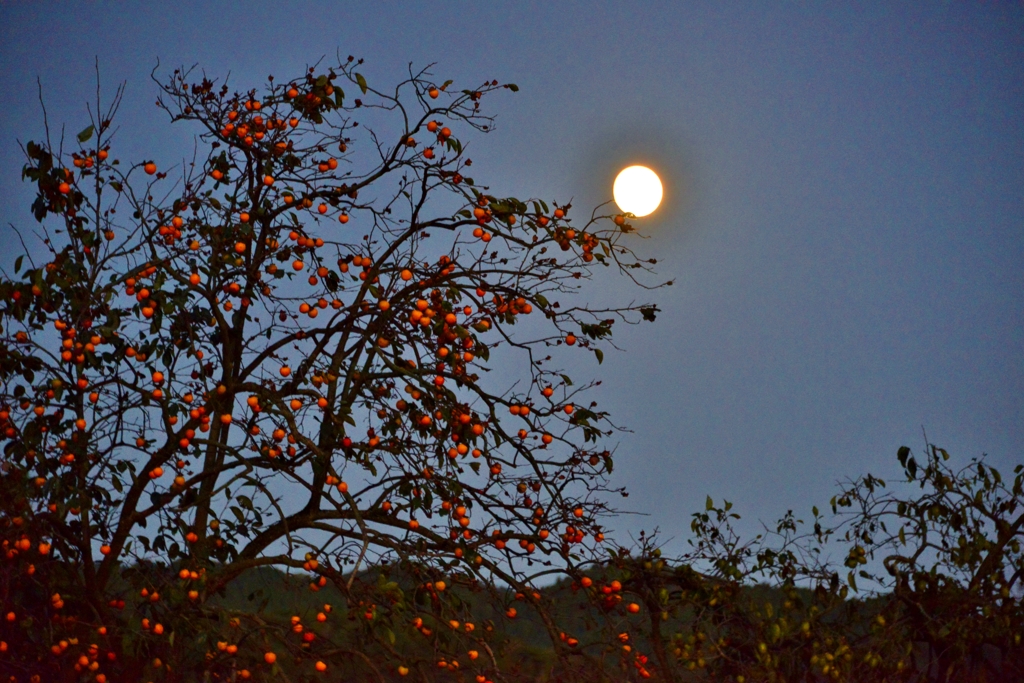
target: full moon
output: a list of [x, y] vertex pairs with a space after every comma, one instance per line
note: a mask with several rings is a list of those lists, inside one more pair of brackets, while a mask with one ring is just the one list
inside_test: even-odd
[[656, 210], [663, 197], [663, 186], [657, 174], [645, 166], [635, 165], [623, 169], [615, 179], [613, 187], [613, 196], [616, 203], [623, 212], [627, 212], [639, 217], [647, 216]]

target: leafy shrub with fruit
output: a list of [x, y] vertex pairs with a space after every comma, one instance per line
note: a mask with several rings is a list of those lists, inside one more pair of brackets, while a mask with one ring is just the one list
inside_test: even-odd
[[665, 681], [906, 681], [982, 682], [1024, 680], [1024, 465], [1016, 465], [1011, 482], [980, 458], [955, 468], [945, 450], [929, 444], [921, 465], [906, 446], [899, 449], [900, 477], [894, 484], [869, 474], [843, 484], [826, 517], [815, 507], [807, 524], [790, 512], [755, 538], [743, 538], [733, 527], [738, 517], [731, 504], [707, 500], [706, 509], [691, 516], [691, 549], [680, 557], [664, 558], [655, 538], [640, 538], [640, 547], [606, 564], [616, 577], [622, 593], [644, 621], [623, 625], [622, 641], [638, 640], [652, 657], [651, 668]]

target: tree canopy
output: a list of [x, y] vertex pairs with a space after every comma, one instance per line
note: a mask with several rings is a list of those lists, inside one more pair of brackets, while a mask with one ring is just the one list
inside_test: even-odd
[[[482, 100], [516, 85], [492, 81], [461, 91], [415, 72], [392, 89], [371, 88], [353, 59], [240, 93], [194, 70], [177, 70], [159, 84], [158, 106], [175, 124], [192, 126], [197, 140], [189, 162], [169, 168], [148, 159], [121, 162], [112, 126], [121, 94], [79, 134], [70, 153], [48, 140], [27, 143], [24, 177], [39, 186], [33, 210], [45, 233], [49, 260], [2, 284], [7, 349], [3, 358], [6, 485], [18, 506], [17, 532], [33, 546], [46, 540], [51, 560], [35, 567], [33, 586], [67, 585], [58, 597], [14, 617], [41, 621], [57, 601], [76, 624], [102, 626], [113, 643], [130, 630], [139, 640], [115, 661], [134, 677], [158, 654], [175, 670], [208, 671], [221, 677], [257, 670], [285, 653], [319, 661], [366, 657], [373, 644], [407, 669], [418, 658], [393, 650], [395, 624], [467, 621], [466, 606], [446, 592], [455, 585], [486, 591], [515, 618], [514, 597], [531, 601], [538, 578], [583, 567], [601, 544], [611, 422], [559, 366], [559, 354], [593, 351], [599, 362], [616, 323], [655, 319], [655, 305], [594, 308], [575, 296], [582, 281], [617, 271], [633, 278], [655, 262], [638, 260], [629, 247], [631, 227], [624, 216], [594, 213], [575, 226], [566, 206], [498, 194], [473, 178], [462, 139], [491, 127]], [[208, 655], [214, 635], [201, 626], [218, 614], [206, 601], [247, 570], [268, 565], [310, 573], [312, 590], [334, 584], [367, 622], [355, 641], [331, 642], [238, 616], [238, 640], [261, 640], [258, 662], [247, 665], [242, 656]], [[468, 649], [486, 653], [487, 628], [465, 628], [431, 635], [434, 655], [456, 670]], [[409, 591], [383, 580], [391, 566], [416, 579]], [[129, 596], [147, 597], [141, 625], [124, 611]], [[368, 565], [382, 570], [376, 584], [357, 579]], [[554, 622], [544, 625], [559, 643]]]

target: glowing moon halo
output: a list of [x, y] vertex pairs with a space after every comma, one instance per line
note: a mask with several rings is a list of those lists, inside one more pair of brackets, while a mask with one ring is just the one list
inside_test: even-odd
[[647, 216], [656, 210], [660, 204], [663, 197], [663, 185], [655, 172], [645, 166], [635, 165], [623, 169], [616, 177], [613, 187], [613, 196], [616, 203], [623, 212], [631, 213], [638, 217]]

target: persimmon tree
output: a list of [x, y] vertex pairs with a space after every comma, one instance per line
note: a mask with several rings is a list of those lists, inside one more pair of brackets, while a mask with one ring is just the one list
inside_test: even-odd
[[[505, 680], [497, 623], [533, 610], [565, 662], [609, 650], [598, 642], [589, 651], [564, 632], [537, 592], [537, 582], [577, 571], [601, 553], [613, 458], [606, 443], [614, 425], [560, 367], [584, 357], [601, 361], [615, 324], [655, 319], [655, 305], [588, 305], [585, 282], [620, 274], [635, 283], [654, 262], [633, 255], [628, 217], [596, 212], [570, 224], [569, 206], [514, 199], [473, 179], [465, 142], [493, 126], [482, 100], [517, 87], [492, 81], [464, 90], [415, 71], [391, 89], [372, 87], [351, 59], [242, 92], [188, 68], [157, 80], [159, 111], [196, 135], [185, 161], [119, 158], [114, 122], [122, 90], [104, 110], [99, 100], [70, 149], [50, 139], [26, 143], [24, 177], [37, 186], [33, 248], [1, 282], [0, 433], [3, 438], [3, 668], [26, 680], [272, 679], [364, 672], [374, 678]], [[305, 576], [310, 589], [341, 596], [312, 622], [230, 610], [216, 597], [241, 576], [264, 566]], [[473, 602], [490, 604], [497, 617], [473, 624]]]

